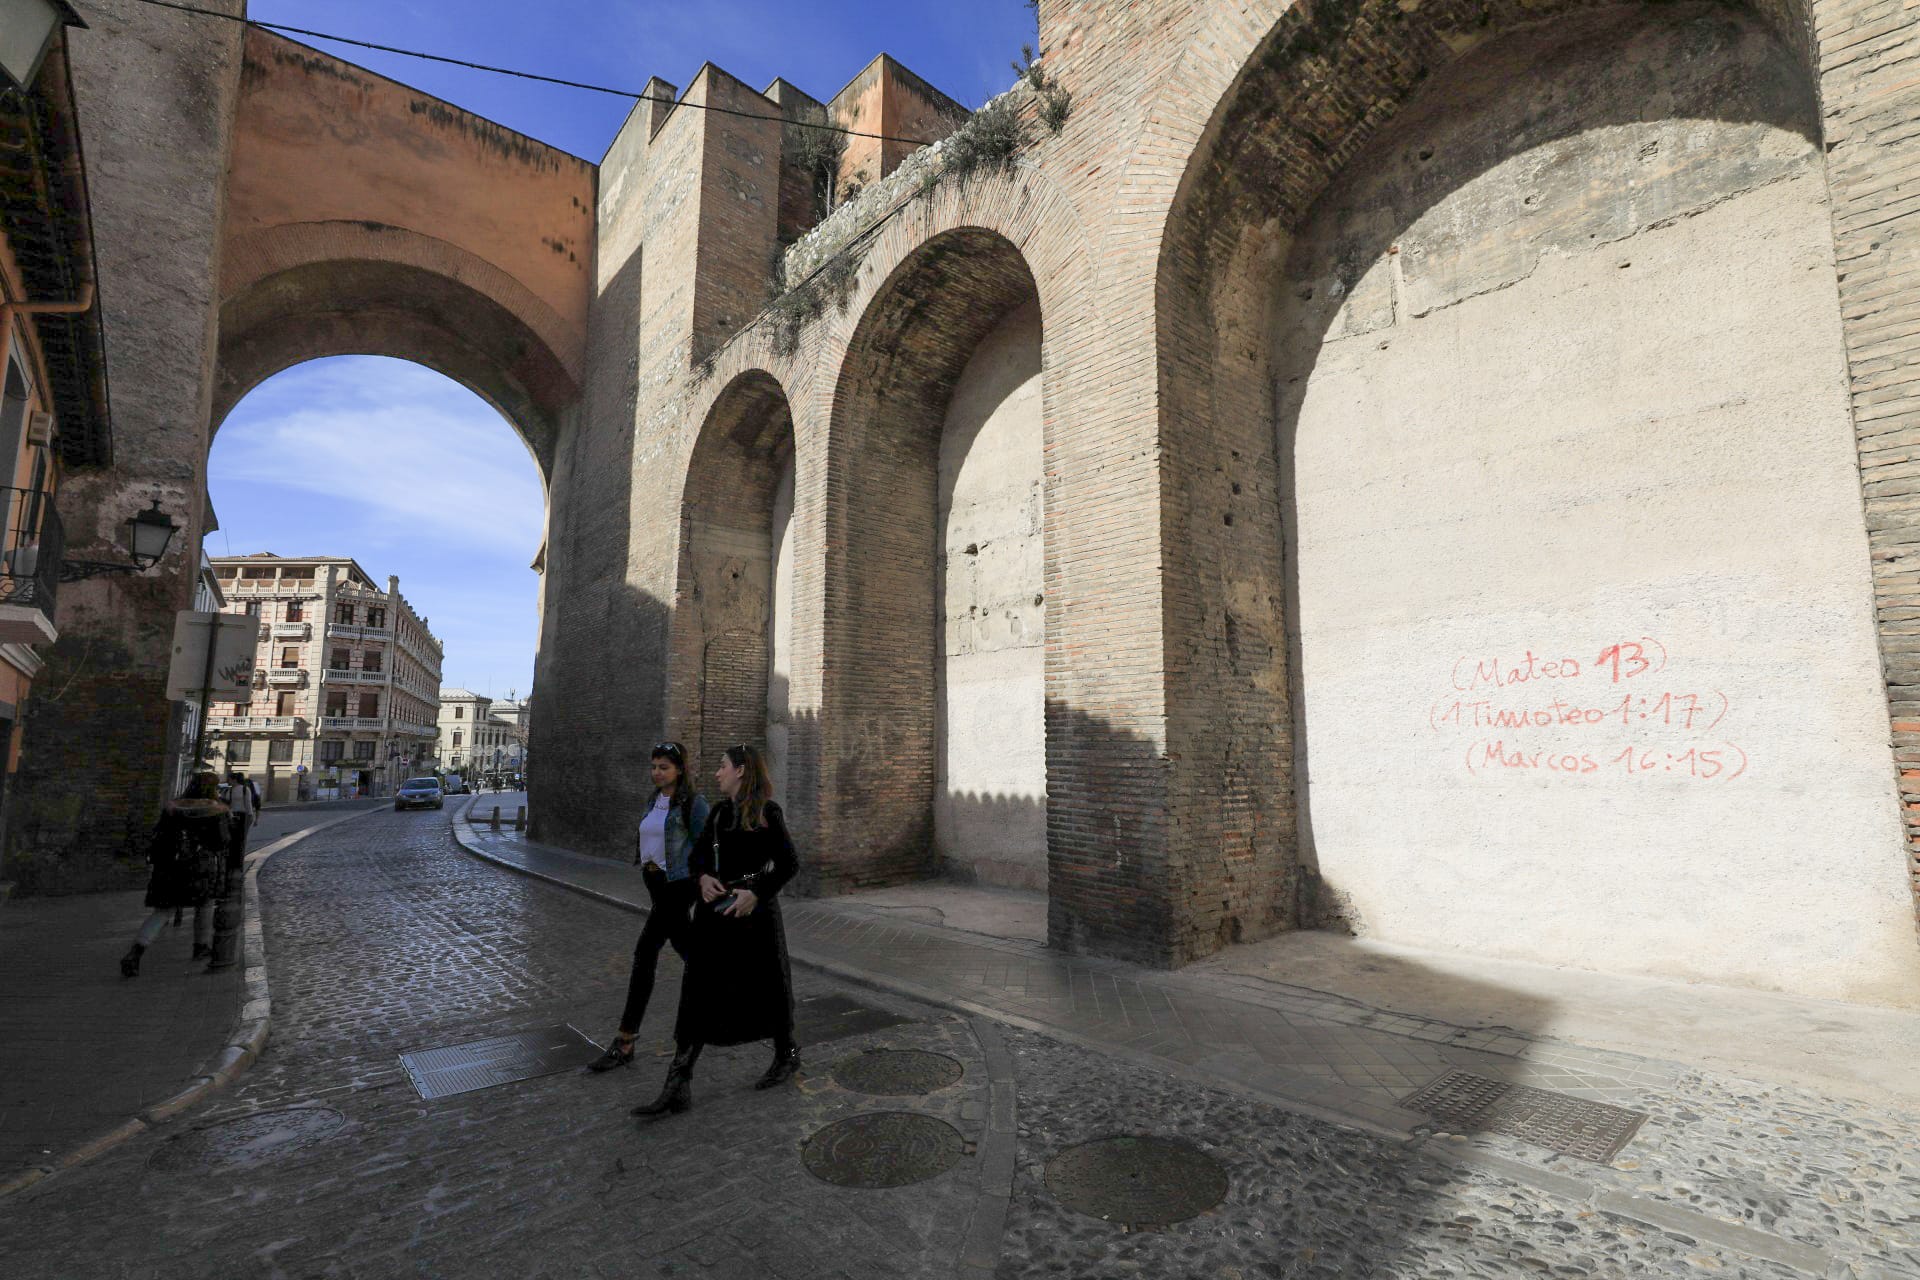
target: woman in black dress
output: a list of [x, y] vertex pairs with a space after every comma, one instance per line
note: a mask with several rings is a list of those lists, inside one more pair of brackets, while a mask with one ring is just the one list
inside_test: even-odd
[[790, 968], [777, 894], [797, 871], [797, 858], [779, 806], [771, 798], [771, 780], [759, 751], [745, 744], [727, 748], [716, 776], [725, 798], [715, 805], [691, 855], [691, 869], [701, 893], [689, 932], [687, 964], [675, 1026], [676, 1054], [659, 1098], [633, 1111], [641, 1117], [688, 1110], [692, 1105], [690, 1082], [695, 1062], [706, 1044], [732, 1045], [767, 1039], [774, 1041], [774, 1059], [755, 1087], [772, 1088], [791, 1079], [801, 1062], [794, 1034]]
[[188, 906], [195, 908], [193, 960], [210, 955], [211, 900], [226, 891], [226, 861], [230, 845], [230, 809], [218, 799], [218, 778], [210, 771], [194, 774], [181, 798], [165, 805], [146, 852], [152, 868], [144, 904], [152, 910], [120, 964], [123, 977], [137, 977], [143, 955], [175, 912]]

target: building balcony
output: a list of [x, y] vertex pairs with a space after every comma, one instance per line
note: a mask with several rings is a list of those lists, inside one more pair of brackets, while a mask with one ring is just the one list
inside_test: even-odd
[[380, 731], [386, 726], [383, 717], [336, 716], [328, 715], [323, 718], [322, 728], [327, 731]]
[[273, 622], [269, 628], [271, 638], [275, 640], [290, 640], [305, 641], [311, 639], [312, 631], [311, 622], [299, 621], [286, 622]]
[[321, 676], [325, 683], [344, 684], [384, 685], [386, 681], [386, 673], [381, 671], [371, 671], [360, 669], [326, 668]]
[[308, 681], [308, 671], [303, 668], [282, 668], [265, 669], [265, 684], [274, 687], [304, 687]]
[[306, 724], [304, 718], [296, 716], [279, 716], [232, 715], [208, 717], [208, 727], [226, 734], [256, 733], [265, 734], [298, 734]]
[[64, 529], [50, 495], [34, 490], [0, 487], [0, 510], [5, 516], [4, 554], [0, 554], [0, 643], [34, 644], [51, 643], [59, 637], [54, 618], [61, 563], [64, 553]]
[[391, 628], [386, 626], [377, 627], [336, 623], [330, 623], [326, 632], [330, 639], [355, 640], [390, 641], [392, 637]]

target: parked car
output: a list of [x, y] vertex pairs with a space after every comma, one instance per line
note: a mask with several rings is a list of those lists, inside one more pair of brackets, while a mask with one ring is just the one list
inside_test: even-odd
[[455, 774], [447, 774], [443, 783], [443, 792], [447, 795], [462, 795], [471, 794], [471, 789], [461, 775]]
[[396, 792], [394, 803], [395, 810], [419, 807], [443, 808], [444, 803], [443, 792], [439, 779], [430, 776], [407, 779]]

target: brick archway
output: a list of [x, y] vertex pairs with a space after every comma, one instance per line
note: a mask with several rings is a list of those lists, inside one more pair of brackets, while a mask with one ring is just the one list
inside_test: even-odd
[[[1166, 112], [1143, 149], [1190, 148], [1190, 159], [1178, 176], [1142, 170], [1135, 189], [1159, 185], [1170, 197], [1158, 244], [1155, 304], [1162, 432], [1172, 469], [1197, 481], [1223, 467], [1242, 466], [1233, 491], [1251, 498], [1226, 530], [1199, 519], [1169, 533], [1169, 545], [1194, 553], [1188, 567], [1198, 582], [1209, 559], [1268, 560], [1255, 579], [1281, 585], [1289, 574], [1263, 549], [1296, 524], [1286, 460], [1246, 424], [1270, 422], [1276, 399], [1284, 411], [1306, 371], [1267, 365], [1271, 299], [1321, 199], [1360, 161], [1377, 165], [1403, 111], [1428, 86], [1514, 39], [1603, 30], [1636, 10], [1576, 4], [1530, 6], [1430, 4], [1408, 14], [1391, 5], [1284, 10], [1276, 3], [1225, 27], [1228, 59], [1215, 47], [1192, 55], [1180, 109]], [[1715, 106], [1784, 128], [1817, 175], [1821, 155], [1834, 206], [1886, 204], [1885, 194], [1862, 190], [1889, 161], [1885, 147], [1905, 145], [1884, 102], [1869, 107], [1859, 76], [1831, 67], [1815, 77], [1812, 15], [1821, 14], [1823, 39], [1872, 20], [1819, 5], [1755, 5], [1786, 48], [1778, 64], [1798, 69], [1801, 101], [1817, 93], [1822, 109], [1741, 104], [1766, 98], [1775, 63], [1744, 59]], [[1183, 760], [1207, 760], [1231, 779], [1250, 760], [1253, 776], [1288, 776], [1301, 754], [1291, 732], [1301, 676], [1281, 626], [1263, 639], [1269, 654], [1242, 672], [1249, 633], [1225, 582], [1200, 604], [1201, 634], [1237, 638], [1240, 657], [1212, 653], [1189, 673], [1199, 683], [1233, 686], [1251, 715], [1228, 733], [1179, 745]], [[1840, 272], [1838, 324], [1852, 365], [1856, 424], [1865, 452], [1888, 430], [1884, 328], [1858, 322], [1880, 308], [1847, 304], [1855, 271]], [[1247, 909], [1270, 909], [1277, 923], [1312, 922], [1333, 903], [1316, 894], [1314, 849], [1293, 849], [1292, 831], [1273, 831], [1253, 854], [1256, 884], [1274, 888], [1270, 903], [1251, 896]], [[1871, 459], [1877, 484], [1868, 487], [1869, 531], [1880, 561], [1898, 558], [1912, 485]], [[1412, 224], [1397, 210], [1394, 222], [1331, 250], [1333, 289], [1356, 290], [1371, 262], [1398, 254]], [[1876, 257], [1873, 289], [1885, 293], [1887, 268], [1914, 261], [1915, 216], [1899, 208], [1879, 214], [1872, 240], [1852, 252], [1907, 246]], [[1882, 601], [1881, 646], [1891, 674], [1905, 661], [1904, 625], [1885, 605], [1905, 602], [1899, 578], [1882, 573], [1874, 583]], [[1870, 990], [1903, 962], [1887, 955], [1833, 966], [1818, 978], [1832, 990]], [[1836, 163], [1839, 150], [1861, 145], [1847, 118], [1882, 137], [1872, 165]], [[1644, 117], [1644, 103], [1620, 103], [1617, 122], [1601, 100], [1588, 124], [1630, 126]], [[1449, 182], [1436, 172], [1423, 196], [1433, 205], [1482, 172]], [[1868, 215], [1835, 217], [1838, 258], [1849, 259], [1848, 230]], [[1860, 899], [1874, 930], [1883, 933], [1878, 888]], [[1875, 88], [1914, 100], [1913, 87], [1881, 83]], [[1198, 832], [1202, 847], [1217, 847], [1224, 829]], [[1860, 362], [1862, 329], [1871, 335], [1872, 363]], [[1862, 402], [1873, 405], [1874, 426], [1857, 422]], [[1265, 807], [1279, 812], [1291, 802], [1276, 796]], [[1884, 492], [1888, 510], [1876, 516], [1873, 503]], [[1405, 336], [1382, 330], [1380, 345]], [[1731, 981], [1768, 980], [1744, 971]]]
[[1011, 313], [1040, 299], [1033, 275], [1019, 249], [1001, 234], [975, 226], [941, 232], [915, 247], [877, 287], [858, 318], [833, 393], [826, 495], [829, 557], [825, 572], [824, 686], [819, 730], [824, 764], [820, 805], [827, 828], [841, 833], [822, 854], [819, 882], [826, 888], [893, 882], [932, 875], [938, 868], [934, 845], [939, 470], [942, 433], [955, 387], [983, 340]]
[[552, 481], [556, 438], [562, 413], [578, 398], [574, 379], [552, 348], [515, 313], [455, 276], [397, 262], [358, 260], [321, 260], [287, 268], [254, 281], [223, 301], [210, 440], [234, 405], [259, 383], [288, 367], [320, 357], [351, 354], [388, 356], [413, 361], [460, 382], [490, 403], [513, 425], [538, 464], [544, 484]]
[[778, 795], [785, 801], [790, 781], [786, 774], [786, 668], [774, 669], [787, 650], [776, 644], [776, 625], [787, 635], [792, 623], [791, 543], [783, 566], [780, 553], [793, 505], [794, 427], [786, 391], [772, 374], [752, 368], [733, 377], [714, 399], [692, 447], [681, 508], [677, 581], [672, 617], [667, 698], [668, 723], [688, 748], [690, 763], [703, 781], [716, 753], [731, 742], [747, 742], [767, 747]]

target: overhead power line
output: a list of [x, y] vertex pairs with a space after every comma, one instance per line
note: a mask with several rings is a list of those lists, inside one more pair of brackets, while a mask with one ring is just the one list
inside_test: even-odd
[[287, 24], [259, 20], [169, 0], [138, 0], [147, 5], [313, 39], [324, 40], [377, 51], [495, 74], [636, 100], [708, 111], [747, 119], [768, 121], [851, 137], [906, 143], [917, 146], [930, 145], [935, 139], [912, 138], [861, 131], [826, 123], [792, 119], [710, 104], [688, 102], [682, 99], [664, 98], [629, 89], [561, 78], [297, 27]]

